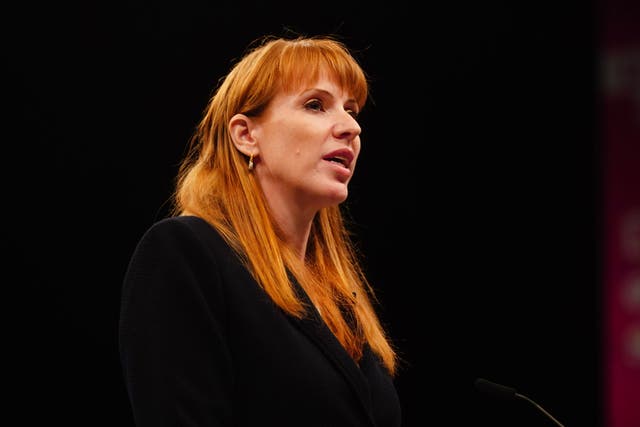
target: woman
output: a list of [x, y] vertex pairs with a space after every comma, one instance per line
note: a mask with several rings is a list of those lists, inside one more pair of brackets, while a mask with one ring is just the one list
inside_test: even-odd
[[332, 37], [300, 37], [293, 39], [265, 37], [237, 62], [215, 92], [196, 131], [177, 178], [173, 215], [154, 224], [142, 237], [132, 257], [124, 281], [120, 326], [120, 347], [125, 380], [137, 427], [184, 426], [401, 426], [400, 403], [393, 383], [398, 356], [374, 309], [374, 293], [365, 276], [341, 214], [340, 203], [345, 202], [360, 150], [360, 127], [356, 118], [369, 96], [366, 75], [343, 43]]

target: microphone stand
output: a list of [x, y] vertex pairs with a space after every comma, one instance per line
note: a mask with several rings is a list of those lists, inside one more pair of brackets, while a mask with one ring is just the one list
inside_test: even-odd
[[528, 397], [519, 393], [515, 392], [515, 396], [524, 400], [525, 400], [530, 403], [538, 409], [553, 421], [556, 425], [560, 427], [564, 427], [565, 426], [561, 423], [547, 411], [544, 408]]

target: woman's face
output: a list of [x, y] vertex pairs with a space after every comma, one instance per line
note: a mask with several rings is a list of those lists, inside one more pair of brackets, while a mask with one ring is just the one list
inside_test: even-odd
[[290, 93], [278, 93], [261, 116], [255, 120], [256, 125], [253, 134], [257, 141], [258, 151], [254, 172], [270, 204], [288, 204], [290, 209], [294, 206], [308, 213], [314, 213], [320, 208], [339, 204], [347, 198], [349, 182], [353, 174], [360, 149], [360, 127], [355, 118], [359, 109], [356, 101], [324, 74], [315, 83]]

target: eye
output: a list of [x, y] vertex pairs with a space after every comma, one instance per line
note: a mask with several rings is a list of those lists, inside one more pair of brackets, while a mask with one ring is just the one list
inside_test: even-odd
[[345, 111], [349, 114], [355, 119], [357, 119], [359, 114], [359, 112], [358, 111], [347, 108], [345, 108]]
[[324, 108], [322, 102], [318, 99], [311, 99], [304, 104], [304, 108], [315, 111], [324, 111]]

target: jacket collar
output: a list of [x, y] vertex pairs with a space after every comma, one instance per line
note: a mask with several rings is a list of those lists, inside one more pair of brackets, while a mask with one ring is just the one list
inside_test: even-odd
[[306, 292], [291, 274], [289, 276], [295, 290], [301, 300], [308, 308], [307, 313], [301, 318], [290, 316], [292, 322], [298, 326], [319, 348], [323, 353], [332, 363], [338, 371], [342, 374], [357, 396], [369, 418], [372, 425], [375, 425], [371, 411], [372, 403], [370, 397], [367, 380], [358, 366], [340, 343], [332, 332], [328, 327], [317, 310]]

